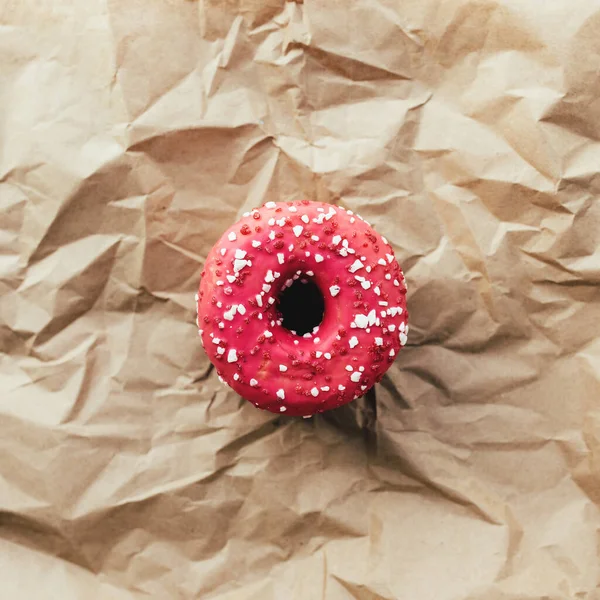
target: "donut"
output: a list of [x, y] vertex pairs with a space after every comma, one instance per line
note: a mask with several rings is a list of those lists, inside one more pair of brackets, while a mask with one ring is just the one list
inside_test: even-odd
[[201, 342], [221, 381], [259, 408], [289, 415], [308, 416], [341, 406], [361, 396], [382, 378], [407, 340], [408, 333], [405, 279], [389, 243], [358, 215], [339, 206], [304, 200], [292, 202], [270, 202], [245, 214], [242, 219], [226, 231], [207, 256], [197, 296], [198, 325]]

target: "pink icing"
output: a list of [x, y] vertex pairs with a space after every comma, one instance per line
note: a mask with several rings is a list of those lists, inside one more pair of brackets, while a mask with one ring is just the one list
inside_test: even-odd
[[[254, 210], [225, 232], [207, 257], [198, 296], [198, 324], [203, 345], [219, 376], [239, 394], [260, 408], [289, 415], [310, 415], [340, 406], [360, 396], [381, 379], [406, 341], [408, 335], [405, 280], [390, 245], [359, 216], [339, 207], [317, 202], [302, 201], [283, 203], [269, 202], [259, 209]], [[278, 323], [277, 299], [287, 281], [299, 273], [315, 281], [325, 300], [324, 317], [316, 333], [307, 338], [296, 335]]]

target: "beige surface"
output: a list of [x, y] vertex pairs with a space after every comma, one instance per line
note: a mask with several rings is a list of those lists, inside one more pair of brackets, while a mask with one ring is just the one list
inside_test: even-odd
[[[600, 3], [596, 0], [380, 0], [283, 2], [279, 0], [0, 0], [0, 600], [164, 600], [599, 600], [600, 438]], [[265, 201], [305, 197], [329, 201], [359, 212], [390, 240], [407, 275], [411, 321], [409, 344], [372, 395], [333, 413], [306, 420], [261, 413], [220, 385], [199, 344], [194, 323], [194, 294], [205, 255], [224, 229], [245, 211]]]

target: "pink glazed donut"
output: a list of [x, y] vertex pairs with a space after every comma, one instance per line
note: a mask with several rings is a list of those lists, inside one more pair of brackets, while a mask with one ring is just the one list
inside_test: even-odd
[[220, 378], [238, 393], [261, 409], [292, 415], [307, 416], [341, 406], [360, 396], [381, 379], [406, 341], [408, 335], [405, 279], [388, 242], [374, 231], [362, 218], [345, 209], [324, 203], [304, 201], [267, 204], [247, 214], [224, 234], [207, 256], [197, 300], [199, 333], [204, 347]]

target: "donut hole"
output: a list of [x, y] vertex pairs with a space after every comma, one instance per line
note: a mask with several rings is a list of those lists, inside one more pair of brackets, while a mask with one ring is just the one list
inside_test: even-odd
[[322, 322], [324, 313], [324, 298], [318, 286], [311, 280], [307, 278], [301, 278], [294, 281], [291, 286], [282, 291], [279, 296], [277, 308], [281, 316], [282, 326], [300, 336], [310, 332]]

